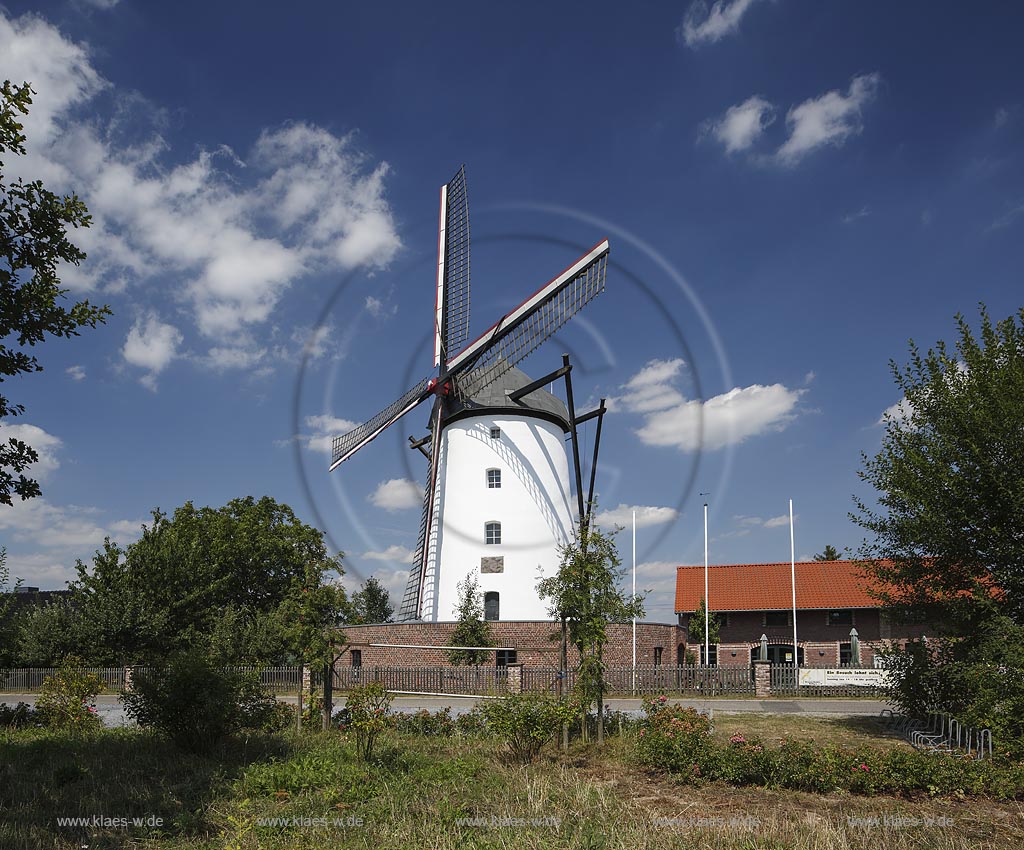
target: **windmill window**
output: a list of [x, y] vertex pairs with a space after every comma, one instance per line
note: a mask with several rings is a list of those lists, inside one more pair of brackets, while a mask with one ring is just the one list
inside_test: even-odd
[[499, 593], [494, 591], [484, 593], [484, 619], [488, 621], [495, 621], [499, 620]]
[[491, 427], [490, 430], [490, 435], [491, 439], [501, 439], [501, 429], [498, 427]]
[[501, 488], [501, 469], [487, 469], [487, 487], [492, 489]]
[[490, 545], [499, 544], [501, 543], [501, 522], [488, 522], [485, 526], [485, 543]]

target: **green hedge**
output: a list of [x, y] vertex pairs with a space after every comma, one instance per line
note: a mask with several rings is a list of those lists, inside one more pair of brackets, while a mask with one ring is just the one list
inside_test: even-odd
[[968, 757], [897, 749], [856, 749], [796, 740], [784, 741], [780, 747], [767, 746], [760, 740], [734, 735], [726, 745], [712, 739], [710, 721], [695, 711], [652, 700], [645, 705], [646, 717], [637, 733], [634, 755], [639, 764], [666, 770], [693, 784], [719, 781], [741, 786], [748, 785], [822, 793], [841, 791], [861, 794], [932, 795], [962, 794], [1003, 799], [1024, 799], [1024, 761], [979, 761]]

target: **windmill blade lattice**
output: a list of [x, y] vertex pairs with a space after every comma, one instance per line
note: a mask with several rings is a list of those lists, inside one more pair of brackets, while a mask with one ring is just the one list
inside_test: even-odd
[[437, 464], [440, 435], [440, 403], [436, 403], [431, 418], [431, 427], [432, 437], [425, 485], [417, 547], [414, 554], [406, 587], [399, 609], [398, 620], [403, 621], [419, 618], [426, 557], [432, 532], [437, 533], [432, 529], [433, 503], [436, 486]]
[[433, 378], [425, 378], [371, 419], [345, 434], [334, 438], [332, 442], [332, 460], [330, 468], [332, 470], [403, 415], [411, 410], [429, 395], [429, 388]]
[[445, 308], [443, 335], [444, 343], [443, 359], [448, 360], [454, 353], [460, 351], [469, 339], [470, 323], [470, 228], [465, 170], [464, 165], [447, 186], [447, 198], [445, 222], [444, 271], [444, 286]]
[[470, 349], [480, 346], [474, 351], [468, 349], [456, 358], [458, 369], [456, 387], [462, 397], [471, 398], [509, 371], [559, 330], [573, 316], [604, 290], [607, 266], [608, 249], [606, 241], [594, 249], [595, 256], [561, 282], [557, 279], [542, 289], [522, 307], [505, 317]]

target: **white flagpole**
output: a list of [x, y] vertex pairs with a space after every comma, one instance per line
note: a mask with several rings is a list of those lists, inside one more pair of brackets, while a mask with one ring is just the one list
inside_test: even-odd
[[[633, 533], [632, 540], [632, 562], [633, 566], [632, 575], [632, 593], [634, 600], [636, 595], [636, 511], [633, 509], [632, 516]], [[634, 694], [636, 690], [636, 617], [634, 616], [632, 620], [632, 687]]]
[[795, 568], [795, 546], [793, 512], [793, 502], [791, 498], [789, 501], [789, 507], [791, 546], [791, 576], [792, 598], [793, 636], [793, 649], [794, 663], [795, 667], [799, 668], [799, 660], [797, 638], [797, 620], [796, 597]]
[[706, 501], [703, 506], [704, 510], [704, 588], [705, 622], [704, 626], [705, 636], [705, 648], [704, 661], [705, 667], [709, 665], [710, 658], [709, 649], [709, 620], [710, 616], [709, 601], [708, 560], [708, 506]]

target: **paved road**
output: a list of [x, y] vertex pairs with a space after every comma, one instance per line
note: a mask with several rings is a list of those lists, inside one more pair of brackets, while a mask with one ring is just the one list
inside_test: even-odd
[[[699, 709], [710, 709], [716, 713], [739, 713], [750, 712], [772, 714], [796, 714], [825, 717], [876, 716], [889, 705], [883, 701], [863, 699], [773, 699], [769, 700], [716, 698], [702, 699], [670, 698], [670, 702]], [[424, 709], [435, 711], [448, 707], [456, 715], [468, 711], [482, 700], [472, 697], [446, 697], [400, 696], [393, 701], [393, 710], [409, 712]], [[122, 726], [131, 722], [125, 714], [116, 694], [104, 694], [97, 697], [97, 711], [107, 726]], [[642, 706], [640, 699], [611, 698], [606, 703], [611, 709], [639, 713]], [[36, 694], [0, 694], [0, 703], [15, 704], [19, 702], [34, 704]], [[336, 708], [344, 704], [344, 697], [336, 697], [335, 703]], [[281, 701], [295, 703], [295, 697], [282, 696]]]

